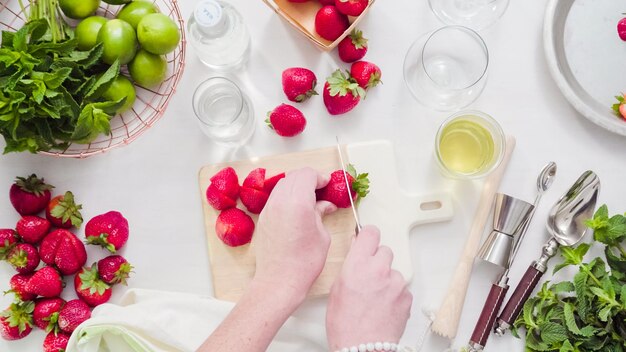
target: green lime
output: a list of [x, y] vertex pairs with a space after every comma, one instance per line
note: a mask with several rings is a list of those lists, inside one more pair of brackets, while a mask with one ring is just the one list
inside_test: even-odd
[[121, 5], [126, 4], [132, 1], [133, 0], [101, 0], [109, 4], [114, 5]]
[[124, 97], [126, 97], [124, 104], [117, 112], [122, 113], [130, 109], [133, 105], [135, 101], [136, 97], [136, 93], [135, 88], [131, 81], [126, 77], [120, 74], [112, 83], [107, 90], [103, 93], [102, 98], [108, 101], [116, 101]]
[[87, 17], [93, 14], [98, 8], [100, 4], [100, 0], [59, 0], [59, 5], [65, 15], [70, 18], [77, 19], [82, 19]]
[[132, 60], [137, 50], [137, 40], [135, 32], [130, 24], [118, 19], [114, 19], [105, 23], [100, 30], [98, 34], [97, 41], [99, 43], [103, 43], [104, 51], [101, 60], [108, 64], [112, 64], [117, 59], [119, 59], [121, 65], [126, 64]]
[[117, 15], [117, 18], [125, 21], [129, 23], [136, 30], [139, 23], [144, 16], [155, 13], [159, 12], [156, 6], [152, 2], [137, 0], [138, 1], [133, 1], [124, 6]]
[[135, 56], [135, 58], [129, 63], [128, 68], [132, 79], [139, 85], [148, 88], [158, 85], [164, 81], [167, 71], [167, 63], [164, 57], [150, 53], [142, 49], [140, 49]]
[[146, 50], [154, 54], [163, 55], [173, 51], [177, 46], [180, 40], [180, 35], [178, 27], [174, 21], [166, 15], [159, 13], [145, 16], [139, 23], [137, 29], [137, 35], [140, 45]]
[[75, 29], [75, 35], [78, 41], [78, 49], [84, 51], [90, 50], [96, 45], [97, 41], [98, 34], [101, 28], [107, 21], [106, 17], [98, 16], [91, 16], [81, 21]]

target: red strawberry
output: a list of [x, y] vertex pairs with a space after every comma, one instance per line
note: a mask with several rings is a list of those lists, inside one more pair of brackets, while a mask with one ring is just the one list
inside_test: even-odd
[[18, 273], [23, 274], [27, 274], [31, 273], [36, 269], [40, 262], [40, 258], [39, 254], [34, 246], [30, 244], [24, 243], [20, 243], [14, 246], [7, 255], [7, 260], [15, 269]]
[[320, 3], [324, 6], [329, 5], [333, 5], [334, 7], [335, 1], [336, 0], [319, 0]]
[[382, 74], [380, 68], [376, 65], [372, 63], [364, 61], [359, 61], [352, 64], [351, 68], [350, 73], [353, 79], [364, 89], [369, 89], [376, 86], [380, 83], [382, 83], [380, 79]]
[[365, 91], [352, 79], [347, 78], [340, 70], [336, 70], [330, 77], [328, 77], [324, 87], [323, 97], [324, 103], [328, 111], [332, 115], [337, 115], [346, 113], [356, 107], [361, 98], [365, 96]]
[[363, 58], [367, 52], [368, 47], [367, 44], [368, 40], [362, 36], [362, 31], [358, 30], [354, 30], [340, 42], [338, 46], [338, 53], [341, 60], [347, 63], [350, 63], [359, 60]]
[[120, 283], [126, 285], [126, 281], [129, 277], [129, 275], [133, 268], [131, 264], [123, 257], [119, 255], [112, 255], [98, 261], [97, 265], [100, 278], [107, 284], [112, 285]]
[[369, 0], [335, 0], [335, 5], [338, 11], [346, 15], [351, 16], [359, 16], [366, 8], [368, 6]]
[[255, 225], [251, 217], [241, 210], [237, 208], [231, 208], [220, 213], [217, 219], [215, 230], [218, 237], [227, 245], [233, 247], [244, 245], [250, 242], [253, 234]]
[[69, 191], [62, 195], [52, 198], [46, 208], [46, 217], [55, 227], [68, 229], [73, 226], [79, 228], [83, 221], [82, 215], [80, 212], [82, 205], [75, 203], [74, 195]]
[[127, 242], [129, 235], [129, 227], [127, 219], [120, 213], [116, 211], [110, 211], [106, 213], [96, 216], [89, 221], [84, 229], [88, 244], [92, 244], [99, 245], [113, 253], [120, 249]]
[[69, 300], [61, 310], [59, 314], [58, 321], [59, 328], [66, 333], [70, 334], [82, 323], [91, 317], [91, 309], [86, 303], [79, 299]]
[[9, 251], [12, 249], [19, 240], [19, 236], [18, 236], [17, 232], [11, 229], [0, 229], [0, 260], [4, 260]]
[[232, 167], [226, 167], [218, 172], [210, 179], [211, 183], [206, 192], [207, 201], [211, 206], [217, 210], [223, 210], [234, 207], [236, 206], [236, 202], [239, 195], [240, 189], [238, 181], [238, 177], [235, 171]]
[[285, 104], [281, 104], [272, 111], [267, 114], [266, 124], [279, 135], [285, 137], [292, 137], [302, 133], [306, 126], [307, 121], [301, 111], [291, 105]]
[[62, 229], [58, 229], [48, 234], [42, 241], [40, 247], [40, 253], [42, 261], [46, 264], [54, 266], [64, 275], [72, 275], [79, 271], [86, 262], [87, 256], [84, 244], [70, 231]]
[[19, 340], [29, 335], [32, 330], [32, 315], [34, 308], [34, 302], [15, 302], [8, 308], [0, 313], [0, 336], [6, 340]]
[[59, 313], [66, 302], [62, 298], [56, 297], [54, 298], [41, 298], [36, 300], [33, 315], [34, 325], [47, 332], [58, 332], [58, 319]]
[[15, 274], [10, 280], [9, 284], [11, 289], [4, 293], [13, 293], [19, 300], [24, 301], [29, 301], [35, 299], [36, 295], [26, 291], [26, 286], [29, 280], [33, 274]]
[[288, 0], [289, 2], [298, 3], [303, 3], [309, 0]]
[[317, 13], [315, 19], [315, 31], [323, 38], [330, 41], [333, 41], [340, 37], [349, 27], [349, 21], [347, 16], [339, 12], [335, 6], [323, 6]]
[[16, 228], [17, 232], [26, 243], [35, 244], [41, 241], [50, 229], [51, 225], [49, 221], [37, 216], [28, 215], [22, 217], [17, 223]]
[[244, 180], [242, 187], [248, 188], [252, 188], [258, 190], [262, 190], [264, 186], [265, 182], [265, 178], [266, 170], [265, 168], [258, 168], [253, 170], [252, 170]]
[[264, 191], [266, 170], [263, 168], [258, 168], [251, 171], [244, 181], [241, 190], [240, 196], [242, 202], [251, 213], [258, 214], [262, 211], [270, 195]]
[[357, 201], [361, 198], [365, 197], [368, 193], [369, 186], [368, 173], [358, 174], [352, 165], [348, 165], [346, 170], [348, 173], [348, 181], [351, 187], [350, 193], [348, 193], [346, 182], [344, 176], [343, 170], [334, 171], [331, 175], [330, 181], [327, 186], [317, 191], [316, 190], [317, 200], [325, 200], [334, 204], [339, 208], [347, 208], [351, 207], [350, 196], [352, 197], [353, 201]]
[[47, 266], [35, 272], [26, 284], [26, 292], [40, 296], [51, 298], [60, 296], [62, 292], [64, 283], [59, 273], [52, 267]]
[[111, 297], [112, 291], [111, 287], [100, 279], [97, 268], [97, 265], [94, 263], [91, 268], [84, 268], [74, 276], [74, 283], [75, 291], [80, 299], [81, 299], [89, 305], [94, 307], [107, 302]]
[[626, 18], [623, 18], [618, 22], [617, 27], [618, 34], [621, 40], [626, 41]]
[[285, 173], [281, 173], [279, 174], [274, 176], [270, 178], [265, 180], [263, 189], [267, 194], [271, 194], [271, 193], [280, 179], [284, 178], [285, 177]]
[[30, 176], [25, 178], [23, 177], [17, 177], [15, 183], [11, 186], [9, 195], [11, 203], [20, 215], [30, 215], [38, 213], [44, 209], [50, 200], [51, 195], [50, 190], [54, 187], [45, 183], [43, 178], [39, 179], [34, 173]]
[[293, 67], [294, 68], [289, 68], [283, 71], [282, 76], [282, 82], [283, 90], [288, 99], [294, 102], [302, 102], [314, 95], [319, 95], [315, 90], [317, 79], [314, 73], [310, 70], [305, 68]]
[[43, 345], [43, 352], [63, 352], [66, 350], [70, 337], [70, 335], [62, 332], [50, 332], [44, 340]]

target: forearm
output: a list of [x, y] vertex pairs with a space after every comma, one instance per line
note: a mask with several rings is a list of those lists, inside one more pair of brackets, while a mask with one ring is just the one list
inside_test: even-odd
[[295, 296], [284, 287], [279, 288], [257, 280], [253, 280], [246, 292], [227, 317], [198, 350], [198, 352], [230, 352], [234, 351], [249, 352], [265, 351], [282, 325], [301, 303], [304, 297]]

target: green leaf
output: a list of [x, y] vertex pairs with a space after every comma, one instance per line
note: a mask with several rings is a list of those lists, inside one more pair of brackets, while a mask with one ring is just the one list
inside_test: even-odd
[[120, 66], [119, 60], [116, 60], [103, 75], [98, 78], [93, 86], [87, 93], [85, 96], [85, 99], [90, 100], [94, 100], [99, 98], [113, 82], [119, 74]]
[[559, 352], [573, 352], [578, 351], [572, 345], [569, 340], [565, 340], [561, 347], [560, 346]]
[[550, 289], [552, 291], [556, 294], [568, 292], [574, 292], [575, 288], [573, 283], [569, 281], [565, 281], [557, 283], [551, 286]]
[[599, 319], [604, 322], [607, 322], [609, 317], [611, 314], [612, 306], [608, 305], [607, 305], [599, 311], [598, 316]]
[[534, 306], [537, 301], [537, 299], [530, 299], [528, 300], [527, 300], [523, 307], [523, 317], [524, 323], [528, 329], [528, 327], [538, 328], [538, 326], [535, 322], [533, 316]]
[[612, 296], [610, 292], [608, 292], [601, 288], [595, 287], [589, 287], [589, 289], [600, 301], [601, 302], [605, 304], [614, 306], [619, 305], [615, 300], [614, 293], [614, 291]]
[[541, 337], [544, 342], [550, 345], [567, 340], [568, 336], [566, 328], [562, 325], [551, 322], [545, 322], [538, 327], [541, 332]]

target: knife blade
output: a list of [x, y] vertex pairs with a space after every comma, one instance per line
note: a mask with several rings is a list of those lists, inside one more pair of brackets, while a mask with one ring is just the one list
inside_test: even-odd
[[344, 178], [345, 183], [350, 196], [349, 198], [354, 218], [356, 223], [355, 234], [358, 235], [362, 228], [360, 222], [359, 218], [352, 196], [351, 197], [352, 189], [350, 183], [349, 184], [348, 174], [346, 170], [345, 163], [338, 136], [336, 136], [337, 148], [340, 160]]

